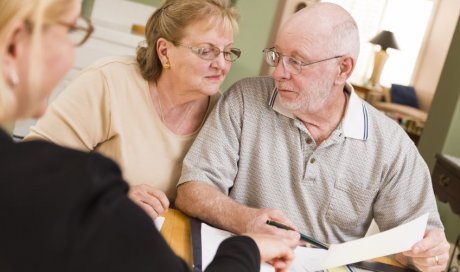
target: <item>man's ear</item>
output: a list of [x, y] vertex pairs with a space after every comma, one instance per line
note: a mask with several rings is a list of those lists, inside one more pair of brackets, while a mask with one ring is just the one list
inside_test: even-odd
[[339, 67], [340, 71], [338, 76], [337, 77], [337, 82], [335, 83], [342, 84], [351, 76], [355, 66], [355, 60], [350, 56], [346, 55], [342, 57], [341, 56]]

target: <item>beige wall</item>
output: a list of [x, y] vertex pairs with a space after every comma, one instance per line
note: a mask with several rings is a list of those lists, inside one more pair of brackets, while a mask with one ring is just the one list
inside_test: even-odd
[[418, 69], [414, 72], [413, 85], [417, 91], [417, 95], [419, 99], [421, 110], [429, 111], [447, 54], [460, 12], [460, 0], [439, 0], [435, 1], [434, 12], [431, 21], [431, 27], [427, 32], [424, 45], [422, 48], [419, 60], [416, 66]]

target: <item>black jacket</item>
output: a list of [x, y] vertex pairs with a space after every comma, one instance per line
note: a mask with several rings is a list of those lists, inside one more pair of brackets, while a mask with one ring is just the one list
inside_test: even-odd
[[[0, 272], [16, 271], [61, 271], [189, 271], [187, 264], [173, 253], [154, 226], [152, 220], [127, 197], [128, 185], [122, 179], [120, 170], [114, 162], [96, 153], [86, 153], [61, 147], [50, 143], [37, 141], [14, 143], [4, 131], [0, 129]], [[255, 242], [247, 237], [233, 237], [222, 243], [212, 264], [208, 267], [207, 271], [260, 271], [260, 256]]]

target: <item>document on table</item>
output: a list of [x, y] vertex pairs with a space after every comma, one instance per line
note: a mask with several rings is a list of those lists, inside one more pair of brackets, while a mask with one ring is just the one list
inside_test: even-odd
[[153, 221], [158, 231], [160, 231], [163, 224], [165, 220], [165, 217], [160, 216], [155, 219]]
[[[313, 248], [297, 247], [295, 251], [295, 259], [290, 270], [294, 272], [299, 272], [308, 271], [312, 272], [341, 266], [361, 261], [389, 255], [409, 250], [414, 244], [423, 238], [428, 218], [428, 213], [409, 222], [389, 230], [370, 236], [340, 244], [332, 244], [328, 250]], [[221, 230], [202, 223], [201, 231], [203, 271], [209, 264], [213, 258], [218, 247], [221, 242], [232, 234], [226, 231]], [[269, 264], [263, 264], [261, 268], [262, 272], [275, 271]]]

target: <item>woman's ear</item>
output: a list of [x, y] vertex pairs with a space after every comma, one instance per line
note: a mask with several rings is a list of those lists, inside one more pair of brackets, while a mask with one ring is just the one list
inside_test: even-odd
[[9, 31], [6, 36], [2, 48], [2, 70], [3, 76], [12, 87], [13, 87], [19, 83], [20, 76], [19, 73], [19, 61], [22, 59], [27, 59], [22, 55], [26, 54], [25, 46], [28, 46], [30, 32], [26, 24], [22, 21], [16, 21], [12, 23]]
[[163, 64], [168, 63], [169, 63], [168, 50], [171, 44], [170, 42], [163, 38], [159, 38], [157, 41], [156, 46], [157, 53], [160, 60]]

